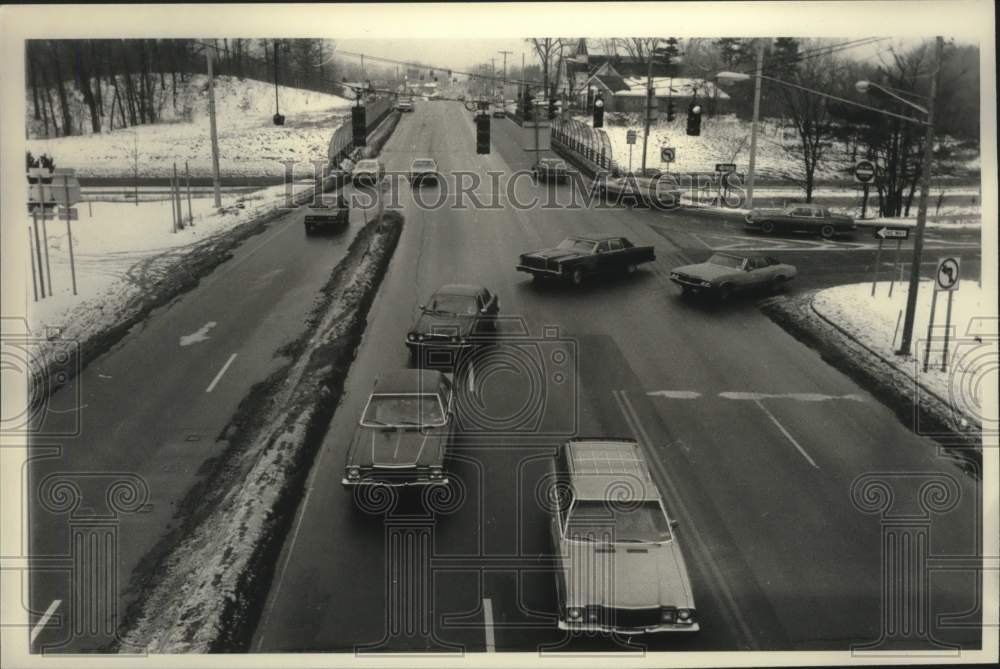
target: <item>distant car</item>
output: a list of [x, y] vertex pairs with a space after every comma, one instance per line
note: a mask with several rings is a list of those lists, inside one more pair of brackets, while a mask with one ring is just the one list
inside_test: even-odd
[[770, 256], [756, 255], [749, 256], [715, 253], [704, 263], [682, 266], [671, 271], [670, 276], [671, 281], [680, 286], [684, 293], [702, 292], [715, 294], [722, 299], [726, 299], [735, 292], [755, 288], [767, 287], [778, 289], [797, 275], [796, 266], [780, 262]]
[[377, 381], [363, 411], [359, 426], [349, 447], [342, 485], [347, 486], [424, 486], [447, 485], [449, 480], [444, 468], [446, 452], [452, 437], [455, 422], [453, 418], [454, 394], [451, 376], [435, 370], [406, 369], [388, 373]]
[[357, 162], [352, 173], [352, 181], [355, 186], [366, 185], [376, 185], [381, 181], [385, 174], [385, 170], [381, 162], [375, 159], [364, 159]]
[[616, 203], [630, 202], [663, 208], [674, 208], [680, 205], [682, 192], [674, 179], [666, 177], [660, 170], [648, 169], [644, 172], [639, 171], [618, 176], [609, 176], [605, 180], [599, 179], [595, 182], [599, 190], [599, 194], [606, 199], [614, 199]]
[[411, 98], [400, 98], [396, 105], [396, 109], [401, 112], [413, 112], [415, 107]]
[[810, 204], [792, 204], [783, 209], [754, 209], [745, 218], [745, 225], [747, 229], [759, 231], [767, 235], [777, 231], [800, 232], [819, 234], [824, 238], [829, 239], [840, 233], [853, 233], [856, 229], [855, 221], [850, 216], [833, 213], [827, 207]]
[[694, 633], [700, 629], [692, 588], [678, 538], [638, 443], [627, 439], [595, 438], [570, 440], [561, 446], [555, 459], [555, 483], [566, 494], [557, 496], [550, 515], [550, 534], [557, 563], [558, 628], [570, 631], [616, 633], [629, 635], [666, 632]]
[[418, 187], [427, 184], [437, 185], [439, 180], [439, 174], [436, 161], [429, 158], [418, 158], [412, 162], [410, 172], [410, 180], [412, 185]]
[[639, 264], [655, 261], [654, 246], [634, 246], [627, 238], [610, 234], [567, 237], [557, 247], [520, 255], [516, 270], [531, 273], [534, 279], [552, 278], [568, 280], [575, 285], [580, 285], [587, 276], [612, 271], [624, 271], [630, 274], [635, 272]]
[[498, 296], [483, 286], [466, 284], [450, 284], [443, 286], [433, 293], [427, 303], [419, 306], [420, 312], [406, 336], [406, 345], [409, 349], [411, 362], [422, 360], [419, 352], [429, 350], [442, 350], [458, 351], [475, 347], [485, 342], [485, 336], [496, 330], [496, 318], [499, 312]]
[[493, 117], [498, 118], [503, 118], [507, 115], [505, 109], [502, 105], [496, 104], [492, 106], [491, 113]]
[[540, 181], [553, 182], [567, 182], [570, 174], [566, 164], [563, 160], [556, 158], [541, 158], [532, 168], [533, 175]]
[[457, 97], [458, 101], [462, 101], [463, 103], [466, 99], [466, 96], [463, 94], [459, 94]]
[[328, 204], [319, 199], [307, 206], [304, 218], [304, 224], [307, 235], [319, 229], [342, 229], [347, 227], [349, 223], [349, 208], [343, 195], [338, 193], [337, 200], [335, 204]]

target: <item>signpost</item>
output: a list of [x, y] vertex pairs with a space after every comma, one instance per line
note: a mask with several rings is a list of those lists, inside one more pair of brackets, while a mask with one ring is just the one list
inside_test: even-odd
[[883, 243], [886, 239], [896, 239], [897, 245], [893, 268], [890, 279], [889, 297], [891, 298], [894, 288], [894, 284], [898, 266], [902, 241], [908, 239], [909, 235], [909, 228], [897, 226], [883, 226], [874, 230], [873, 235], [879, 242], [876, 257], [871, 295], [874, 297], [876, 289], [877, 278], [880, 265], [880, 259]]
[[736, 171], [736, 163], [721, 163], [715, 165], [715, 171], [722, 173], [730, 173]]
[[675, 161], [676, 151], [674, 147], [661, 147], [660, 154], [661, 162], [667, 163], [671, 163]]
[[629, 173], [633, 172], [632, 171], [632, 146], [636, 143], [637, 135], [636, 131], [632, 130], [628, 130], [626, 136], [626, 140], [629, 147]]
[[861, 220], [865, 218], [869, 193], [869, 185], [876, 173], [875, 165], [871, 161], [865, 160], [857, 162], [853, 171], [855, 180], [862, 184], [862, 205]]
[[728, 175], [736, 172], [736, 163], [720, 163], [715, 165], [715, 171], [719, 173], [718, 188], [718, 201], [721, 207], [723, 200], [723, 182], [725, 182], [726, 197], [728, 197], [729, 183], [727, 179]]
[[923, 368], [924, 373], [928, 371], [932, 336], [935, 315], [937, 296], [939, 292], [948, 292], [948, 297], [946, 317], [944, 347], [940, 371], [946, 371], [948, 353], [953, 293], [959, 288], [960, 266], [960, 257], [946, 257], [939, 260], [935, 274], [935, 284], [932, 299], [925, 349], [925, 358]]

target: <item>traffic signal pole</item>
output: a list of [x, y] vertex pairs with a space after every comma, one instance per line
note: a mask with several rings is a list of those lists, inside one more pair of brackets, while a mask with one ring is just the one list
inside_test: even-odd
[[644, 135], [641, 170], [643, 175], [645, 175], [647, 160], [647, 154], [648, 140], [650, 132], [651, 118], [650, 120], [651, 112], [650, 106], [653, 95], [652, 76], [652, 54], [650, 52], [647, 73], [647, 86], [645, 110]]
[[926, 221], [934, 137], [934, 108], [939, 84], [943, 46], [943, 38], [937, 35], [936, 40], [934, 71], [931, 77], [925, 133], [925, 141], [917, 222], [915, 232], [905, 316], [902, 336], [898, 355], [910, 355], [919, 285], [924, 236]]
[[755, 167], [761, 93], [763, 57], [764, 53], [764, 41], [759, 38], [757, 52], [755, 74], [755, 85], [753, 115], [751, 131], [751, 138], [747, 184], [747, 196], [746, 209], [753, 209], [753, 200], [755, 180]]

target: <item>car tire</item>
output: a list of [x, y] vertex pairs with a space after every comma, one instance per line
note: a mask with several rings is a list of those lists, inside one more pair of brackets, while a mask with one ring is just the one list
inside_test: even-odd
[[733, 288], [731, 284], [724, 284], [719, 288], [718, 293], [718, 298], [722, 301], [726, 301], [730, 299], [733, 292]]
[[769, 235], [774, 233], [775, 227], [773, 221], [765, 221], [761, 223], [760, 229], [763, 234], [767, 234]]
[[778, 275], [772, 279], [771, 286], [771, 292], [778, 293], [782, 291], [785, 283], [787, 282], [787, 278], [782, 275]]
[[835, 230], [834, 225], [826, 224], [821, 227], [820, 232], [820, 236], [825, 239], [832, 239], [835, 234]]
[[573, 271], [571, 275], [571, 281], [573, 285], [578, 286], [582, 284], [583, 282], [584, 275], [582, 270], [578, 268]]

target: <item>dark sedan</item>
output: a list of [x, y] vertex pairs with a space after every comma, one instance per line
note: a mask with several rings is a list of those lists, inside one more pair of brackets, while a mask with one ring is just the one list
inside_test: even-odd
[[499, 304], [498, 297], [484, 286], [463, 284], [444, 285], [433, 294], [427, 304], [420, 306], [420, 313], [405, 337], [412, 363], [425, 360], [420, 353], [425, 351], [442, 350], [455, 352], [472, 348], [482, 343], [482, 335], [495, 330]]
[[542, 158], [533, 166], [532, 171], [535, 178], [541, 181], [552, 182], [566, 182], [569, 177], [569, 169], [564, 161], [556, 158]]
[[745, 218], [746, 228], [768, 234], [780, 231], [818, 234], [824, 238], [829, 239], [840, 233], [850, 233], [856, 230], [856, 224], [850, 216], [831, 212], [827, 207], [810, 204], [792, 204], [783, 209], [754, 209]]

